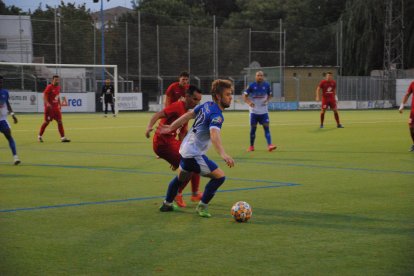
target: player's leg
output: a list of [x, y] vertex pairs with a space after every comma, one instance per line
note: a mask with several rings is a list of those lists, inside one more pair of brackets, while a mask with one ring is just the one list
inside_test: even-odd
[[414, 112], [413, 110], [410, 114], [409, 123], [409, 129], [412, 141], [412, 145], [410, 149], [411, 152], [414, 152]]
[[112, 98], [110, 100], [111, 111], [114, 117], [115, 117], [115, 113], [114, 102]]
[[260, 116], [260, 120], [259, 123], [263, 126], [264, 132], [268, 147], [268, 151], [272, 151], [276, 149], [276, 146], [273, 145], [269, 126], [269, 118], [268, 113], [267, 113]]
[[203, 195], [195, 211], [202, 217], [211, 217], [211, 215], [208, 211], [208, 205], [209, 203], [215, 195], [219, 187], [224, 183], [225, 179], [225, 175], [223, 171], [216, 165], [216, 163], [211, 160], [209, 160], [205, 155], [194, 158], [200, 168], [200, 173], [212, 179], [206, 184]]
[[[179, 153], [179, 149], [181, 142], [176, 140], [172, 138], [165, 144], [158, 145], [160, 144], [153, 143], [153, 148], [155, 153], [161, 158], [165, 160], [170, 164], [172, 169], [175, 170], [179, 167], [181, 157]], [[186, 204], [183, 199], [182, 193], [184, 189], [187, 185], [189, 181], [186, 181], [179, 186], [178, 193], [174, 199], [179, 207], [186, 207]]]
[[170, 182], [167, 191], [166, 197], [160, 209], [161, 212], [166, 212], [173, 211], [177, 208], [176, 207], [173, 203], [174, 199], [176, 196], [178, 192], [179, 187], [185, 182], [188, 182], [191, 176], [191, 172], [184, 171], [180, 169], [179, 168], [178, 176], [174, 177]]
[[38, 141], [43, 143], [43, 139], [42, 137], [47, 127], [48, 126], [52, 119], [51, 109], [46, 109], [45, 107], [44, 116], [44, 121], [39, 131], [38, 137]]
[[11, 149], [13, 156], [14, 160], [14, 164], [16, 165], [20, 164], [21, 161], [19, 159], [17, 155], [17, 151], [15, 142], [12, 136], [10, 127], [9, 126], [7, 121], [6, 120], [2, 120], [1, 122], [0, 120], [0, 132], [2, 132], [8, 141], [10, 149]]
[[58, 125], [58, 130], [61, 137], [61, 142], [70, 142], [70, 139], [69, 139], [65, 137], [65, 133], [62, 120], [62, 115], [60, 110], [57, 110], [53, 113], [55, 114], [54, 118], [56, 121]]
[[196, 202], [200, 201], [202, 197], [203, 194], [201, 193], [199, 189], [200, 181], [200, 175], [196, 173], [193, 173], [191, 179], [191, 184], [192, 192], [191, 201]]
[[337, 108], [336, 101], [334, 100], [333, 99], [330, 103], [330, 107], [333, 111], [334, 113], [334, 117], [337, 124], [337, 128], [343, 128], [343, 127], [340, 122], [339, 115]]
[[254, 151], [254, 144], [256, 136], [257, 124], [257, 115], [252, 113], [250, 113], [250, 145], [248, 149], [247, 150], [248, 152], [253, 151]]
[[105, 95], [104, 103], [105, 107], [104, 110], [105, 118], [107, 116], [108, 108], [109, 101], [108, 100], [106, 96]]
[[322, 99], [322, 102], [320, 116], [320, 128], [323, 128], [324, 126], [324, 122], [325, 114], [327, 107], [327, 105], [324, 99]]

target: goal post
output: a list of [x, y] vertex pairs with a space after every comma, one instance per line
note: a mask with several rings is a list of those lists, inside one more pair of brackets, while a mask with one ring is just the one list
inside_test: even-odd
[[60, 79], [61, 92], [62, 112], [95, 112], [100, 111], [100, 104], [99, 99], [105, 79], [110, 79], [114, 86], [115, 102], [115, 114], [118, 114], [118, 109], [117, 99], [119, 98], [118, 83], [118, 65], [69, 64], [28, 63], [6, 62], [0, 62], [0, 73], [4, 78], [4, 88], [11, 92], [10, 101], [15, 111], [20, 112], [43, 112], [43, 99], [40, 94], [44, 91], [45, 86], [49, 83], [54, 75], [59, 75]]

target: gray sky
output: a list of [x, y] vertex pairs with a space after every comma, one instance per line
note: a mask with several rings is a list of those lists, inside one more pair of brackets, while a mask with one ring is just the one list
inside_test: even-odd
[[[13, 5], [20, 8], [24, 11], [28, 11], [30, 8], [32, 12], [38, 7], [41, 2], [44, 9], [46, 5], [53, 6], [58, 6], [62, 0], [3, 0], [7, 7]], [[62, 2], [69, 3], [75, 3], [75, 5], [81, 5], [86, 2], [86, 7], [93, 11], [99, 11], [102, 3], [93, 3], [93, 0], [65, 0]], [[104, 9], [120, 6], [128, 8], [131, 8], [131, 0], [111, 0], [108, 2], [107, 0], [103, 0]]]

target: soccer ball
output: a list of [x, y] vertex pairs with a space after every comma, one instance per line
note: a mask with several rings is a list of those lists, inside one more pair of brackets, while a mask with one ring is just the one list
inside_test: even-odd
[[246, 222], [251, 218], [252, 214], [252, 209], [250, 205], [246, 202], [242, 201], [238, 201], [232, 206], [231, 210], [231, 214], [236, 221], [239, 222]]

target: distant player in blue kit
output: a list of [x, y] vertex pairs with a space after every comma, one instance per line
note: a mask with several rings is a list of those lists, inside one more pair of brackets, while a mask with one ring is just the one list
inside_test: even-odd
[[16, 117], [13, 112], [13, 111], [9, 102], [9, 92], [5, 89], [3, 89], [3, 78], [4, 77], [0, 76], [0, 132], [4, 134], [9, 143], [9, 146], [12, 152], [14, 159], [14, 164], [16, 165], [20, 164], [21, 161], [19, 159], [17, 155], [16, 145], [11, 133], [11, 129], [9, 124], [7, 120], [7, 116], [9, 112], [13, 118], [15, 125], [18, 121]]
[[264, 75], [262, 71], [257, 71], [255, 77], [255, 82], [251, 83], [243, 93], [243, 98], [245, 102], [249, 105], [250, 117], [250, 145], [247, 152], [254, 151], [254, 144], [256, 136], [257, 123], [261, 124], [263, 127], [268, 146], [268, 151], [272, 151], [276, 149], [276, 146], [272, 144], [271, 136], [269, 126], [268, 103], [272, 97], [272, 91], [269, 83], [264, 80]]
[[218, 189], [225, 182], [225, 176], [223, 171], [211, 160], [205, 154], [212, 143], [219, 156], [226, 162], [229, 167], [234, 167], [234, 160], [225, 151], [222, 145], [220, 132], [224, 119], [222, 111], [230, 106], [232, 98], [232, 83], [227, 80], [219, 80], [213, 81], [211, 91], [213, 101], [207, 102], [198, 106], [193, 110], [189, 111], [176, 120], [170, 125], [166, 125], [161, 129], [161, 133], [170, 133], [189, 121], [191, 119], [195, 118], [194, 124], [182, 142], [179, 152], [182, 157], [178, 171], [178, 175], [170, 182], [165, 200], [160, 208], [160, 212], [165, 212], [174, 211], [175, 207], [173, 201], [177, 193], [180, 186], [187, 182], [193, 172], [198, 173], [211, 179], [206, 186], [202, 197], [195, 211], [202, 217], [212, 217], [208, 210], [208, 205]]

